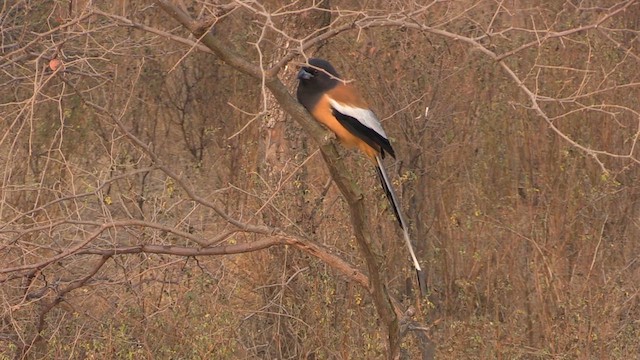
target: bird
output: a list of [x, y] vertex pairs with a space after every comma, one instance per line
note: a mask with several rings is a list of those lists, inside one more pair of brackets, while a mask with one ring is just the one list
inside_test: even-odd
[[421, 293], [425, 296], [426, 288], [423, 279], [421, 267], [416, 257], [409, 234], [407, 222], [401, 210], [400, 204], [391, 183], [382, 161], [387, 153], [395, 159], [396, 154], [379, 120], [355, 87], [344, 81], [334, 67], [327, 60], [316, 58], [311, 58], [301, 68], [297, 74], [298, 84], [296, 94], [298, 102], [319, 122], [331, 130], [345, 147], [359, 149], [373, 162], [383, 189], [401, 229], [416, 272]]

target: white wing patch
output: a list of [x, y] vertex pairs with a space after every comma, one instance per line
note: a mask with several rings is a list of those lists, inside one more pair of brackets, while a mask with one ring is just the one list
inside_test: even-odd
[[357, 107], [353, 107], [339, 102], [327, 96], [329, 102], [332, 107], [339, 112], [350, 117], [354, 118], [367, 127], [373, 130], [387, 140], [387, 136], [375, 114], [370, 110]]

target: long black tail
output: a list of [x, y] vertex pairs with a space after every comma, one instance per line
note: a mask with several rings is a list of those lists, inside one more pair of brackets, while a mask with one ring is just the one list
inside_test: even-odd
[[390, 180], [383, 165], [381, 157], [376, 155], [377, 166], [376, 168], [383, 188], [392, 208], [400, 226], [403, 231], [404, 238], [415, 268], [418, 280], [418, 284], [422, 295], [426, 295], [427, 290], [421, 268], [417, 260], [411, 241], [408, 231], [408, 227], [401, 210], [400, 204], [394, 191]]

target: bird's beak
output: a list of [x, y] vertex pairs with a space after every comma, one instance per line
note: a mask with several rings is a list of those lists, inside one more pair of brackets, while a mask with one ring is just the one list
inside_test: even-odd
[[300, 70], [297, 75], [297, 78], [301, 80], [307, 80], [313, 77], [313, 75], [307, 71], [304, 68]]

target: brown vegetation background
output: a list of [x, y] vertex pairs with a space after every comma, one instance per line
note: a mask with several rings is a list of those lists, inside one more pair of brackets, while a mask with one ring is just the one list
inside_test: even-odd
[[[0, 302], [0, 359], [88, 358], [227, 359], [369, 359], [373, 358], [512, 359], [630, 359], [640, 357], [640, 200], [638, 139], [640, 126], [640, 1], [348, 1], [56, 1], [14, 0], [0, 4]], [[292, 94], [298, 66], [311, 56], [328, 59], [361, 90], [383, 122], [399, 157], [387, 163], [412, 226], [412, 234], [428, 281], [429, 296], [418, 298], [406, 249], [371, 164], [358, 153], [334, 147], [328, 133], [312, 126], [279, 91], [280, 80]], [[349, 189], [358, 189], [365, 198], [350, 197]], [[344, 179], [332, 171], [344, 163]]]

